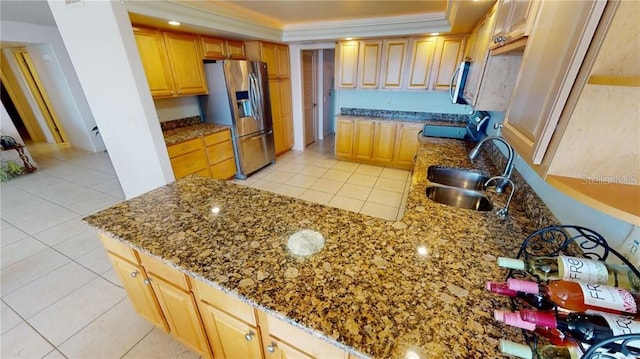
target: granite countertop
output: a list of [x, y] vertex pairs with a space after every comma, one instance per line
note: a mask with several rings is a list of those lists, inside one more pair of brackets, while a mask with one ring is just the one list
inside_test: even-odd
[[207, 123], [198, 123], [163, 131], [163, 135], [167, 146], [186, 141], [197, 137], [204, 136], [228, 129], [230, 127], [217, 124]]
[[[522, 340], [518, 331], [496, 323], [493, 318], [493, 309], [508, 308], [508, 298], [489, 293], [484, 288], [485, 280], [503, 280], [507, 272], [496, 265], [497, 256], [515, 256], [522, 240], [535, 229], [523, 207], [513, 203], [507, 220], [500, 219], [493, 213], [459, 209], [435, 203], [425, 197], [425, 168], [432, 164], [482, 168], [494, 175], [497, 171], [482, 154], [472, 167], [467, 158], [469, 146], [458, 140], [432, 139], [420, 146], [405, 214], [401, 221], [389, 221], [255, 189], [226, 181], [190, 176], [84, 218], [85, 223], [181, 270], [338, 346], [356, 355], [378, 358], [404, 358], [410, 350], [423, 358], [499, 358], [498, 340], [502, 338], [518, 341]], [[310, 229], [323, 233], [326, 244], [320, 252], [309, 257], [296, 257], [287, 248], [288, 236], [301, 229]], [[491, 195], [496, 210], [506, 201], [506, 195]], [[220, 207], [218, 215], [211, 211], [212, 207]]]

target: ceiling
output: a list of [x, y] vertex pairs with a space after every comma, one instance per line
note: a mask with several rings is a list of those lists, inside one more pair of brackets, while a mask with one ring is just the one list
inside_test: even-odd
[[[413, 0], [406, 1], [374, 0], [350, 0], [346, 1], [324, 0], [254, 0], [250, 1], [224, 0], [207, 1], [203, 0], [175, 0], [153, 1], [123, 0], [130, 13], [131, 22], [161, 28], [173, 28], [166, 23], [170, 18], [182, 22], [180, 30], [244, 40], [255, 39], [290, 42], [337, 40], [346, 37], [375, 37], [423, 34], [432, 32], [453, 33], [468, 33], [481, 16], [486, 13], [495, 0]], [[0, 0], [0, 20], [20, 22], [48, 26], [56, 26], [46, 0]]]

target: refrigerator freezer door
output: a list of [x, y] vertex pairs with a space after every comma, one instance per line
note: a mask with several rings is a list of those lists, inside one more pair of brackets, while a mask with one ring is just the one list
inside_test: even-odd
[[271, 127], [265, 120], [267, 116], [264, 110], [264, 98], [259, 77], [261, 73], [258, 63], [243, 61], [225, 61], [224, 66], [230, 100], [234, 114], [236, 131], [236, 136], [242, 136], [261, 131]]
[[249, 174], [267, 165], [275, 160], [275, 150], [273, 144], [273, 131], [271, 130], [267, 133], [262, 132], [252, 135], [236, 138], [238, 154], [239, 171], [238, 172], [239, 177], [244, 179]]

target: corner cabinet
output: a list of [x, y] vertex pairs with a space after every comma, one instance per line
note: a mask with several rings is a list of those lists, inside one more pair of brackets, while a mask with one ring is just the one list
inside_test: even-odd
[[168, 32], [161, 32], [156, 30], [138, 27], [134, 27], [134, 35], [151, 93], [154, 98], [171, 97], [204, 94], [208, 93], [200, 51], [200, 43], [196, 35]]
[[164, 263], [159, 259], [138, 251], [121, 242], [103, 234], [98, 234], [134, 308], [141, 316], [188, 347], [203, 358], [232, 359], [311, 358], [346, 359], [350, 356], [343, 350], [242, 301], [238, 298], [208, 284]]
[[462, 60], [466, 38], [462, 36], [435, 37], [356, 41], [346, 41], [338, 42], [336, 49], [336, 62], [335, 75], [337, 88], [352, 89], [415, 90], [448, 90], [450, 81], [458, 63]]
[[278, 155], [290, 150], [293, 146], [293, 123], [291, 93], [290, 66], [288, 46], [285, 45], [256, 41], [245, 42], [245, 48], [248, 60], [255, 61], [262, 61], [267, 63], [269, 82], [270, 99], [274, 136], [275, 153]]

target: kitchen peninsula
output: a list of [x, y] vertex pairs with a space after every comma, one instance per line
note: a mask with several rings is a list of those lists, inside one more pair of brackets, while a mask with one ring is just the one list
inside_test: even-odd
[[[255, 356], [268, 358], [275, 351], [274, 326], [260, 319], [273, 317], [326, 342], [353, 357], [394, 358], [498, 358], [497, 342], [502, 338], [522, 342], [519, 333], [493, 321], [493, 309], [508, 307], [508, 300], [484, 291], [485, 280], [502, 280], [507, 273], [496, 265], [496, 256], [514, 256], [522, 240], [541, 224], [532, 222], [527, 209], [544, 205], [536, 198], [528, 197], [526, 207], [514, 202], [507, 220], [502, 220], [491, 212], [479, 212], [444, 206], [430, 201], [425, 196], [425, 167], [434, 164], [464, 167], [479, 166], [492, 174], [498, 173], [482, 155], [473, 166], [467, 160], [468, 147], [462, 141], [432, 138], [431, 143], [420, 145], [405, 214], [401, 221], [389, 221], [254, 189], [226, 181], [190, 176], [87, 217], [83, 220], [109, 238], [139, 254], [145, 270], [144, 258], [150, 258], [186, 276], [196, 297], [202, 321], [206, 322], [200, 297], [203, 287], [213, 288], [255, 312], [257, 333], [251, 330], [240, 341], [250, 341], [256, 333], [261, 344]], [[319, 232], [324, 236], [325, 246], [316, 254], [306, 257], [294, 256], [286, 246], [290, 235], [305, 228]], [[215, 356], [218, 345], [205, 322], [205, 327]], [[296, 336], [277, 343], [296, 346]], [[505, 195], [492, 196], [497, 208]], [[300, 344], [301, 352], [309, 348]]]

